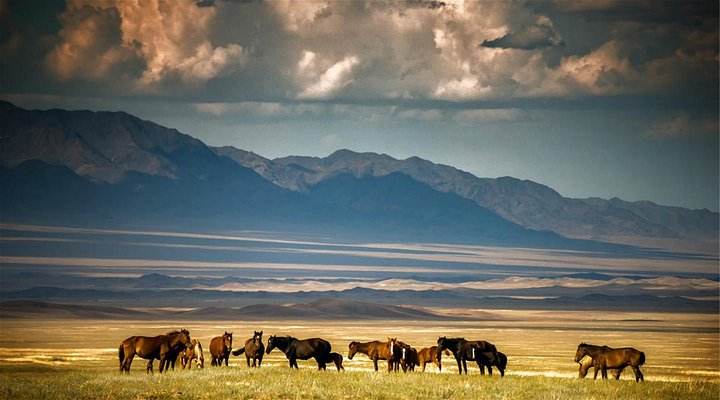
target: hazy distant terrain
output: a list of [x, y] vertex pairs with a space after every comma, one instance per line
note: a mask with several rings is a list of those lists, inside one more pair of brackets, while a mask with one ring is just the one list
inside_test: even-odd
[[[122, 308], [238, 308], [257, 305], [320, 304], [330, 298], [351, 302], [363, 302], [386, 306], [451, 307], [498, 309], [614, 310], [624, 311], [718, 312], [717, 258], [651, 251], [626, 254], [461, 245], [372, 243], [338, 243], [323, 237], [278, 237], [258, 232], [210, 233], [105, 230], [34, 226], [3, 225], [0, 230], [1, 300], [35, 301], [65, 304], [105, 305]], [[296, 309], [277, 309], [284, 316], [305, 311]], [[350, 314], [344, 312], [324, 314], [326, 319]], [[369, 312], [358, 313], [357, 318], [369, 318]], [[305, 313], [313, 318], [321, 318], [321, 314]], [[225, 310], [229, 313], [244, 314], [237, 310]], [[246, 316], [258, 316], [245, 309]]]

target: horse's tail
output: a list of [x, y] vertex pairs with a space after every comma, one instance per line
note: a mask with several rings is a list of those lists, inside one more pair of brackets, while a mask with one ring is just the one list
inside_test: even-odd
[[646, 360], [645, 354], [644, 352], [640, 352], [639, 363], [639, 365], [644, 365], [644, 364]]
[[242, 347], [238, 349], [232, 352], [232, 353], [234, 356], [238, 356], [244, 353], [245, 351], [244, 347]]
[[124, 347], [122, 343], [119, 346], [118, 352], [119, 356], [119, 367], [122, 368], [124, 359]]

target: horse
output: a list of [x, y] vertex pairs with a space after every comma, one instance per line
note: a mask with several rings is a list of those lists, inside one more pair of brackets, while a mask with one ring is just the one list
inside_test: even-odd
[[[597, 354], [602, 351], [613, 350], [611, 347], [605, 346], [599, 346], [585, 343], [581, 343], [576, 352], [576, 361], [579, 365], [579, 378], [581, 379], [585, 378], [590, 368], [594, 367], [594, 360], [591, 354]], [[613, 369], [613, 375], [616, 380], [619, 380], [623, 369]], [[580, 345], [589, 353], [586, 355], [580, 355]], [[597, 376], [597, 368], [596, 370], [595, 377]]]
[[388, 372], [394, 371], [395, 362], [396, 358], [394, 340], [389, 337], [387, 342], [376, 341], [366, 342], [362, 342], [352, 341], [349, 345], [348, 359], [352, 360], [356, 353], [361, 353], [367, 355], [373, 362], [374, 368], [377, 373], [378, 369], [378, 360], [387, 360], [388, 364]]
[[402, 368], [403, 372], [414, 371], [416, 365], [419, 365], [418, 357], [418, 353], [416, 349], [409, 345], [403, 342], [397, 341], [397, 343], [401, 350], [400, 362], [399, 363]]
[[328, 358], [325, 363], [330, 363], [330, 362], [334, 363], [338, 371], [338, 372], [345, 369], [344, 368], [342, 364], [343, 362], [343, 356], [340, 354], [336, 352], [333, 352], [329, 353]]
[[[263, 331], [254, 331], [253, 337], [247, 340], [246, 341], [244, 347], [238, 349], [232, 352], [233, 355], [238, 356], [244, 353], [245, 354], [248, 367], [259, 368], [262, 363], [263, 356], [265, 349], [262, 339]], [[252, 358], [252, 365], [249, 363]]]
[[455, 357], [458, 367], [459, 374], [463, 374], [463, 370], [467, 375], [467, 366], [466, 361], [476, 361], [479, 369], [481, 368], [479, 357], [479, 352], [486, 352], [497, 353], [496, 347], [491, 343], [484, 341], [468, 341], [463, 338], [454, 338], [440, 337], [437, 341], [437, 349], [436, 353], [439, 357], [441, 352], [447, 348]]
[[297, 359], [306, 360], [313, 358], [316, 360], [319, 370], [324, 370], [331, 350], [331, 346], [329, 342], [320, 338], [313, 338], [301, 340], [290, 336], [269, 336], [266, 354], [270, 354], [273, 349], [278, 348], [284, 353], [289, 362], [289, 367], [298, 369]]
[[191, 347], [185, 349], [181, 354], [181, 364], [183, 369], [192, 369], [192, 363], [194, 360], [199, 368], [204, 368], [204, 357], [201, 342], [193, 338]]
[[492, 367], [495, 366], [499, 371], [502, 377], [504, 377], [504, 373], [506, 369], [507, 365], [507, 356], [503, 353], [499, 351], [495, 353], [491, 352], [480, 352], [478, 357], [480, 365], [480, 372], [484, 375], [484, 370], [486, 366], [489, 375], [492, 375]]
[[229, 362], [229, 357], [231, 353], [232, 347], [232, 333], [225, 332], [222, 336], [215, 337], [211, 339], [210, 345], [211, 363], [212, 366], [222, 366], [223, 359], [227, 367]]
[[[437, 353], [437, 346], [432, 346], [430, 347], [421, 349], [418, 353], [418, 366], [422, 366], [422, 371], [425, 372], [426, 366], [428, 363], [432, 363], [436, 364], [440, 371], [442, 370], [441, 355], [440, 358]], [[450, 352], [446, 349], [442, 352], [449, 357]]]
[[159, 335], [154, 337], [138, 336], [131, 336], [124, 340], [119, 346], [118, 352], [119, 356], [119, 366], [120, 372], [125, 372], [129, 373], [133, 358], [136, 355], [144, 359], [149, 360], [146, 371], [149, 373], [153, 373], [152, 364], [155, 358], [160, 359], [160, 372], [162, 373], [170, 363], [170, 359], [174, 354], [175, 358], [181, 349], [188, 347], [192, 343], [189, 331], [182, 329], [178, 331], [169, 332], [165, 335]]
[[598, 371], [602, 370], [602, 379], [607, 379], [607, 369], [616, 369], [620, 371], [616, 376], [616, 380], [624, 368], [630, 366], [633, 370], [635, 376], [636, 382], [644, 381], [644, 376], [640, 368], [645, 362], [645, 353], [631, 347], [621, 348], [609, 348], [589, 345], [582, 342], [578, 347], [576, 353], [575, 361], [578, 362], [585, 356], [590, 356], [593, 360], [593, 367], [595, 368], [594, 379], [596, 379]]

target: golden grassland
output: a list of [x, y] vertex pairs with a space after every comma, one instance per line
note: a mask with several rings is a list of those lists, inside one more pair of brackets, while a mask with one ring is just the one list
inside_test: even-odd
[[[226, 398], [456, 398], [619, 398], [717, 398], [720, 387], [718, 316], [703, 314], [549, 312], [537, 311], [494, 311], [495, 320], [473, 321], [306, 321], [186, 321], [0, 320], [3, 334], [0, 340], [0, 398]], [[290, 371], [283, 355], [276, 351], [266, 357], [261, 370], [248, 370], [244, 358], [231, 357], [230, 368], [210, 368], [207, 345], [211, 337], [221, 334], [226, 330], [234, 332], [234, 347], [238, 347], [255, 330], [264, 330], [264, 340], [271, 334], [327, 338], [335, 350], [346, 356], [348, 343], [353, 340], [364, 341], [397, 337], [419, 348], [433, 345], [439, 336], [461, 336], [492, 341], [510, 358], [506, 378], [480, 376], [475, 363], [469, 363], [470, 375], [459, 377], [453, 358], [444, 358], [442, 374], [432, 365], [426, 373], [394, 374], [372, 372], [372, 363], [363, 354], [344, 362], [347, 371], [340, 374], [332, 370], [318, 372], [313, 360], [300, 362], [301, 371]], [[145, 375], [145, 360], [135, 359], [130, 377], [118, 374], [117, 345], [129, 335], [155, 335], [184, 326], [205, 345], [206, 369], [189, 371], [177, 370], [164, 375]], [[577, 379], [577, 365], [573, 361], [576, 345], [582, 341], [618, 346], [633, 346], [646, 352], [645, 384], [635, 384], [630, 370], [625, 371], [621, 381], [593, 382], [591, 378]]]
[[121, 375], [116, 372], [99, 372], [84, 370], [37, 367], [0, 367], [0, 397], [15, 399], [77, 399], [92, 398], [115, 399], [292, 399], [300, 398], [317, 399], [415, 399], [426, 398], [483, 399], [677, 399], [685, 398], [702, 399], [717, 399], [720, 384], [707, 382], [647, 382], [640, 384], [628, 381], [598, 381], [557, 378], [508, 376], [504, 378], [481, 376], [477, 374], [462, 376], [451, 374], [392, 374], [367, 371], [318, 371], [307, 368], [294, 371], [284, 367], [272, 367], [255, 370], [244, 368], [208, 368], [204, 370], [178, 371], [150, 376], [140, 371], [130, 375]]

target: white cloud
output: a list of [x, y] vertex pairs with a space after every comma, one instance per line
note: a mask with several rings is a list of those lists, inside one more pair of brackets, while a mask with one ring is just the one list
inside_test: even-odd
[[[313, 79], [312, 83], [302, 89], [302, 91], [298, 94], [298, 98], [305, 99], [325, 99], [330, 97], [351, 83], [352, 83], [352, 74], [353, 68], [360, 62], [357, 56], [348, 56], [334, 64], [318, 76]], [[310, 67], [305, 65], [300, 65], [303, 69]], [[300, 73], [307, 73], [305, 70]], [[301, 62], [305, 59], [305, 55]]]

